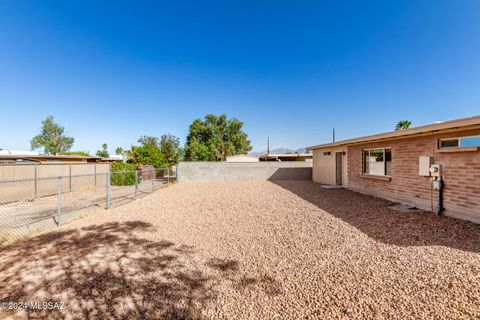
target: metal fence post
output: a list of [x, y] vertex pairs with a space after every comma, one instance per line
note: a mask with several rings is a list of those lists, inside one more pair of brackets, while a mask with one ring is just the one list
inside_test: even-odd
[[152, 169], [151, 179], [152, 183], [151, 182], [152, 192], [154, 191], [154, 181], [155, 173], [155, 169]]
[[135, 198], [137, 197], [138, 189], [138, 172], [139, 171], [135, 170]]
[[167, 167], [167, 183], [169, 183], [169, 181], [170, 175], [169, 177], [170, 173], [170, 169], [171, 168]]
[[110, 207], [110, 182], [110, 171], [108, 171], [106, 175], [106, 205], [106, 209], [109, 209]]
[[96, 188], [97, 182], [97, 165], [95, 162], [94, 167], [94, 185]]
[[61, 194], [62, 196], [62, 179], [60, 175], [58, 178], [58, 193], [57, 210], [57, 225], [60, 225], [60, 220], [61, 210], [62, 202], [61, 204], [62, 199]]
[[69, 168], [69, 190], [71, 193], [72, 189], [72, 167], [70, 163]]
[[35, 164], [34, 177], [34, 199], [36, 199], [38, 195], [38, 180], [37, 182], [38, 174], [38, 166], [39, 165]]

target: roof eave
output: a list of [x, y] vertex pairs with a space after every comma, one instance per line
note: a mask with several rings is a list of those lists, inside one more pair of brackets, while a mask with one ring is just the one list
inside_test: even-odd
[[422, 135], [436, 133], [442, 131], [466, 129], [473, 126], [480, 126], [480, 115], [472, 117], [432, 124], [413, 128], [390, 132], [372, 135], [340, 141], [339, 142], [323, 144], [307, 147], [307, 150], [336, 147], [345, 145], [356, 144], [385, 140], [403, 138], [407, 138]]

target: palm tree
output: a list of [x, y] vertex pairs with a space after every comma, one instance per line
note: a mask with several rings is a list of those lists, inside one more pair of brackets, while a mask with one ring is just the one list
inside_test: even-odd
[[395, 131], [407, 129], [412, 125], [411, 121], [407, 120], [402, 120], [398, 122], [396, 126]]

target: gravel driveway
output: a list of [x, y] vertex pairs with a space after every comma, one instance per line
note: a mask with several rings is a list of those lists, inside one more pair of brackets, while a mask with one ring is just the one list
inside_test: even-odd
[[0, 317], [10, 315], [34, 318], [141, 318], [220, 319], [325, 318], [362, 319], [368, 318], [409, 319], [480, 318], [480, 226], [446, 217], [438, 218], [431, 213], [402, 213], [390, 210], [388, 201], [343, 190], [326, 190], [311, 182], [288, 181], [282, 182], [222, 182], [177, 184], [123, 206], [92, 215], [0, 250], [0, 301], [60, 301], [65, 303], [61, 310], [24, 310], [0, 311]]

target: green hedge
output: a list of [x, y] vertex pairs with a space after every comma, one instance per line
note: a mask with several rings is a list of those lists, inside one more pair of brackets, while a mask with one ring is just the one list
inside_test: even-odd
[[111, 186], [122, 186], [135, 185], [136, 180], [135, 169], [135, 165], [133, 164], [121, 162], [114, 162], [111, 167]]

